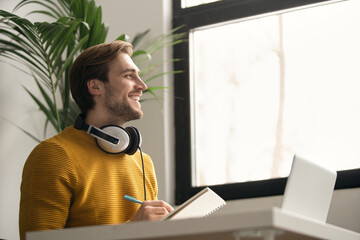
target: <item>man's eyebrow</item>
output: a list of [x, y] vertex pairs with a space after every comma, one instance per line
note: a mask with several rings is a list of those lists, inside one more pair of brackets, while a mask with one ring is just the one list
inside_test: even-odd
[[121, 70], [121, 74], [128, 72], [132, 72], [136, 73], [140, 72], [136, 69], [132, 68], [128, 68], [126, 69], [122, 71]]

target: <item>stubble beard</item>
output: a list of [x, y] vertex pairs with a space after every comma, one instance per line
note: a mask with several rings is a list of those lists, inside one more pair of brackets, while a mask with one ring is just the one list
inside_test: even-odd
[[105, 106], [107, 110], [111, 113], [113, 118], [119, 121], [126, 122], [128, 122], [134, 120], [141, 119], [143, 115], [142, 109], [138, 110], [134, 109], [128, 102], [124, 102], [122, 103], [116, 100], [116, 98], [112, 95], [114, 95], [110, 87], [107, 88], [107, 93], [105, 101]]

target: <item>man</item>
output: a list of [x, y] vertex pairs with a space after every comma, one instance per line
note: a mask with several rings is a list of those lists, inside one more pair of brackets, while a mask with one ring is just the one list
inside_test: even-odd
[[[121, 151], [116, 154], [109, 153], [102, 145], [116, 146], [101, 139], [103, 135], [107, 135], [105, 128], [100, 137], [88, 134], [85, 130], [92, 128], [98, 131], [103, 126], [113, 126], [121, 132], [127, 134], [127, 130], [123, 128], [125, 123], [142, 117], [143, 113], [139, 101], [143, 91], [148, 87], [139, 77], [139, 70], [130, 57], [133, 53], [131, 44], [121, 41], [115, 41], [109, 44], [101, 44], [90, 48], [82, 52], [73, 64], [70, 75], [71, 92], [82, 113], [75, 125], [67, 128], [59, 134], [39, 144], [29, 156], [24, 166], [21, 188], [20, 213], [19, 223], [21, 239], [25, 239], [25, 232], [30, 231], [103, 224], [116, 224], [134, 221], [160, 219], [174, 209], [165, 202], [157, 200], [157, 184], [153, 164], [149, 156], [140, 152], [137, 148], [137, 143], [134, 152]], [[144, 202], [140, 205], [123, 199], [123, 195], [129, 195]], [[129, 145], [134, 141], [130, 135]], [[115, 135], [109, 132], [110, 137]]]

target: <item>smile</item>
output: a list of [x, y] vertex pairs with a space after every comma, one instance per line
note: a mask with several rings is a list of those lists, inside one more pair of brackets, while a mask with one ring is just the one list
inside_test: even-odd
[[136, 101], [140, 101], [140, 96], [130, 96], [131, 99]]

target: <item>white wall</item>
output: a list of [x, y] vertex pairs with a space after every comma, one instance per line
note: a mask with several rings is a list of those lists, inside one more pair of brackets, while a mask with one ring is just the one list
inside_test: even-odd
[[[0, 117], [0, 239], [18, 239], [18, 216], [19, 190], [23, 165], [30, 151], [35, 147], [36, 143], [15, 127]], [[143, 119], [134, 123], [140, 130], [143, 136], [143, 150], [151, 155], [155, 165], [158, 178], [159, 190], [159, 198], [172, 203], [174, 194], [173, 181], [174, 174], [172, 169], [173, 163], [173, 142], [172, 95], [170, 90], [164, 94], [165, 102], [143, 102], [144, 115]], [[96, 0], [97, 3], [103, 7], [103, 20], [108, 23], [110, 27], [107, 42], [111, 41], [124, 32], [132, 38], [136, 33], [151, 28], [150, 38], [157, 36], [161, 33], [169, 31], [171, 21], [169, 13], [171, 0], [124, 0], [120, 1]], [[12, 122], [39, 136], [42, 134], [43, 117], [38, 112], [35, 105], [22, 88], [22, 84], [36, 91], [32, 79], [12, 68], [7, 64], [0, 62], [0, 79], [1, 83], [0, 94], [0, 116], [8, 119]], [[329, 222], [360, 232], [360, 189], [349, 189], [335, 192], [329, 216]], [[232, 201], [223, 209], [224, 213], [259, 207], [280, 205], [282, 197], [261, 198]], [[10, 0], [0, 0], [0, 9], [11, 10], [18, 1]], [[171, 79], [167, 79], [164, 83], [158, 82], [162, 85], [172, 84]], [[165, 55], [170, 55], [169, 50], [158, 56], [158, 60]], [[165, 70], [170, 66], [164, 66]]]
[[[31, 99], [25, 92], [21, 85], [26, 87], [33, 92], [38, 92], [32, 80], [25, 74], [0, 61], [0, 79], [1, 83], [0, 92], [0, 239], [18, 239], [18, 220], [19, 190], [23, 165], [26, 158], [37, 143], [12, 124], [15, 124], [27, 130], [33, 134], [39, 136], [44, 135], [42, 130], [44, 121], [43, 115], [39, 114]], [[0, 9], [11, 11], [18, 1], [8, 0], [0, 0]], [[21, 15], [21, 10], [18, 14]]]

